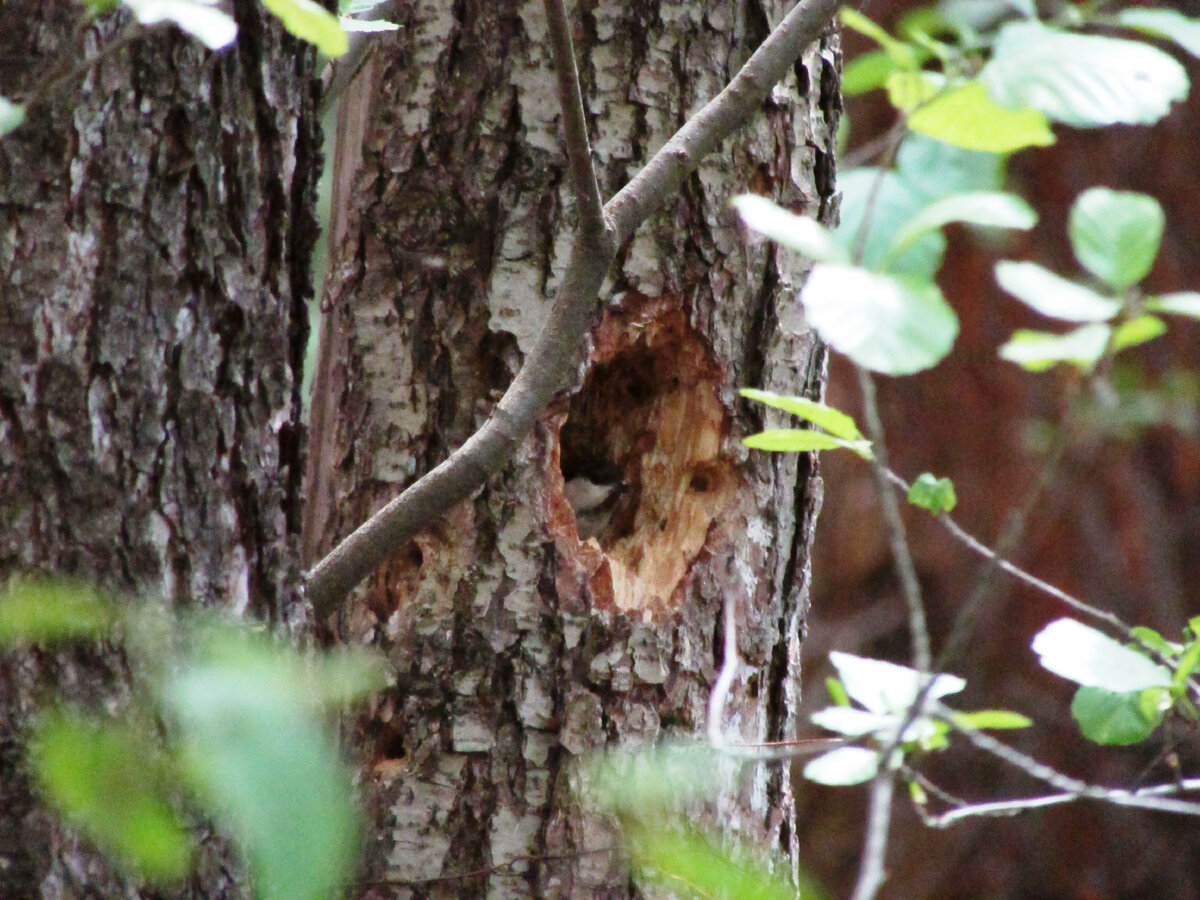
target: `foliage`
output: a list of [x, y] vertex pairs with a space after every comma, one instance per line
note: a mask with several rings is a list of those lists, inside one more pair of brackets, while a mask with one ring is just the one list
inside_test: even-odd
[[146, 604], [124, 607], [93, 590], [61, 582], [15, 581], [0, 597], [0, 641], [10, 645], [117, 639], [122, 635], [135, 680], [134, 701], [119, 715], [52, 704], [38, 716], [30, 743], [31, 764], [45, 794], [64, 817], [131, 870], [157, 884], [185, 877], [194, 851], [190, 811], [201, 811], [222, 825], [245, 856], [257, 896], [266, 900], [324, 900], [344, 882], [354, 866], [359, 827], [349, 772], [341, 762], [332, 730], [323, 720], [326, 710], [344, 705], [383, 685], [383, 669], [372, 657], [348, 652], [307, 655], [223, 618], [210, 615], [172, 618]]
[[[935, 282], [947, 244], [941, 229], [953, 223], [976, 229], [1029, 229], [1038, 217], [1025, 200], [1001, 190], [1010, 153], [1053, 143], [1055, 124], [1078, 128], [1157, 123], [1189, 89], [1186, 71], [1170, 54], [1139, 39], [1147, 33], [1200, 56], [1200, 22], [1172, 10], [1131, 8], [1105, 14], [1104, 4], [1062, 5], [1059, 16], [1040, 19], [1032, 1], [1003, 4], [943, 3], [908, 16], [894, 35], [852, 9], [842, 10], [842, 21], [879, 45], [846, 65], [843, 89], [850, 94], [882, 89], [899, 117], [898, 127], [884, 141], [881, 162], [842, 174], [841, 224], [833, 231], [749, 194], [732, 201], [746, 226], [804, 258], [811, 270], [800, 298], [809, 323], [825, 342], [867, 373], [904, 376], [934, 366], [952, 351], [959, 323]], [[1065, 365], [1098, 384], [1114, 370], [1112, 358], [1166, 333], [1169, 316], [1200, 318], [1200, 292], [1185, 291], [1153, 296], [1139, 287], [1157, 259], [1166, 223], [1160, 203], [1148, 195], [1097, 185], [1076, 197], [1065, 229], [1081, 273], [1067, 278], [1030, 261], [1004, 260], [994, 267], [997, 285], [1039, 315], [1076, 326], [1066, 331], [1019, 329], [999, 350], [1000, 357], [1034, 373]], [[841, 733], [849, 743], [806, 764], [804, 774], [824, 784], [848, 785], [902, 774], [920, 807], [929, 802], [926, 786], [909, 768], [923, 753], [946, 748], [951, 731], [961, 730], [983, 747], [997, 747], [974, 736], [982, 728], [1028, 727], [1030, 720], [1008, 711], [951, 712], [937, 701], [966, 684], [956, 677], [833, 652], [840, 678], [830, 682], [835, 705], [813, 715], [814, 723]], [[1200, 656], [1200, 638], [1192, 621], [1176, 643], [1147, 628], [1134, 628], [1059, 591], [1054, 596], [1126, 633], [1124, 643], [1074, 619], [1062, 618], [1047, 625], [1031, 642], [1041, 666], [1080, 685], [1070, 709], [1085, 738], [1113, 746], [1143, 742], [1171, 715], [1195, 723], [1200, 689], [1192, 677]], [[864, 438], [848, 416], [843, 419], [815, 400], [744, 390], [743, 396], [799, 417], [819, 430], [767, 430], [744, 439], [748, 447], [769, 450], [849, 449], [878, 469], [878, 482], [906, 489], [909, 502], [943, 519], [951, 533], [988, 557], [989, 551], [948, 519], [957, 502], [952, 482], [926, 472], [910, 486], [867, 449], [883, 439], [874, 429]], [[1006, 750], [1001, 757], [1042, 778], [1047, 769]], [[1044, 584], [992, 555], [988, 558], [1035, 585]], [[889, 523], [898, 555], [908, 553], [904, 535]]]

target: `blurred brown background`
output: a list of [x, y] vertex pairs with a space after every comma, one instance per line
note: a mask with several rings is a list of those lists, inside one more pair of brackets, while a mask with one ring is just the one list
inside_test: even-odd
[[[997, 358], [997, 349], [1017, 327], [1061, 329], [998, 290], [991, 269], [997, 258], [1030, 259], [1071, 277], [1079, 274], [1064, 233], [1069, 207], [1081, 190], [1098, 185], [1150, 193], [1160, 200], [1168, 217], [1163, 249], [1147, 283], [1148, 291], [1200, 290], [1200, 65], [1173, 45], [1159, 44], [1186, 65], [1193, 83], [1190, 99], [1155, 127], [1118, 127], [1087, 131], [1056, 127], [1056, 146], [1019, 153], [1010, 162], [1010, 186], [1036, 206], [1041, 224], [1000, 247], [986, 247], [965, 231], [955, 230], [939, 282], [961, 319], [962, 333], [951, 356], [932, 371], [904, 379], [877, 379], [894, 468], [910, 480], [925, 470], [954, 479], [960, 501], [954, 517], [974, 535], [993, 545], [1008, 514], [1027, 494], [1045, 458], [1048, 425], [1061, 417], [1069, 372], [1027, 373]], [[1200, 323], [1175, 317], [1164, 337], [1121, 355], [1113, 374], [1115, 404], [1089, 403], [1073, 432], [1059, 475], [1032, 519], [1015, 560], [1038, 576], [1127, 620], [1176, 637], [1187, 618], [1200, 613]], [[1200, 820], [1080, 802], [1007, 819], [973, 820], [940, 832], [926, 828], [902, 799], [893, 822], [886, 898], [1200, 898]], [[1005, 707], [1031, 716], [1037, 728], [1001, 736], [1066, 774], [1114, 787], [1170, 781], [1174, 770], [1156, 761], [1166, 742], [1162, 733], [1133, 748], [1098, 748], [1083, 740], [1070, 716], [1071, 685], [1041, 670], [1028, 646], [1037, 629], [1070, 610], [1003, 577], [974, 630], [965, 654], [951, 670], [968, 678], [968, 690], [954, 699], [961, 709]], [[848, 454], [822, 455], [826, 500], [818, 527], [812, 610], [805, 647], [805, 709], [825, 706], [826, 656], [832, 648], [908, 663], [910, 640], [867, 467]], [[849, 896], [863, 836], [866, 789], [825, 789], [805, 783], [799, 801], [802, 856], [835, 898]], [[981, 561], [955, 544], [926, 514], [911, 514], [908, 524], [938, 652], [955, 611], [973, 585]], [[923, 768], [942, 787], [970, 801], [1041, 795], [1051, 790], [959, 744]], [[847, 100], [852, 149], [881, 134], [895, 120], [878, 93]], [[858, 414], [861, 409], [853, 371], [837, 360], [831, 370], [828, 402]], [[1200, 774], [1196, 732], [1175, 728], [1184, 776]], [[891, 27], [914, 2], [873, 0], [866, 13]], [[847, 60], [871, 45], [847, 32]], [[1200, 16], [1200, 2], [1173, 4], [1186, 15]]]

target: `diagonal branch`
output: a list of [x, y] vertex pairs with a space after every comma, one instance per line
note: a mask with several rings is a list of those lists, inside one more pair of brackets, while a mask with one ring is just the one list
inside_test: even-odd
[[[580, 219], [568, 266], [543, 330], [515, 379], [486, 424], [448, 458], [398, 496], [347, 537], [307, 574], [306, 592], [318, 616], [325, 617], [364, 578], [424, 526], [473, 493], [507, 461], [557, 392], [571, 385], [576, 375], [576, 356], [589, 327], [597, 294], [618, 248], [645, 219], [676, 193], [685, 179], [720, 142], [749, 121], [773, 87], [810, 43], [818, 39], [842, 0], [802, 0], [772, 32], [724, 90], [686, 123], [603, 209], [603, 217], [594, 215], [591, 196], [595, 186], [573, 57], [564, 62], [559, 55], [570, 46], [569, 34], [554, 37], [556, 64]], [[567, 19], [555, 17], [555, 0], [549, 2], [551, 29], [563, 29]]]

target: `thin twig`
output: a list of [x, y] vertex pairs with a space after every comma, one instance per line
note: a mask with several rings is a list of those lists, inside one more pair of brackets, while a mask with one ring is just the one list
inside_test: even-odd
[[[583, 228], [588, 199], [579, 197], [580, 223], [563, 280], [543, 330], [514, 381], [487, 422], [450, 457], [395, 498], [339, 544], [307, 574], [306, 593], [319, 617], [327, 616], [355, 586], [419, 530], [481, 487], [509, 458], [557, 392], [572, 385], [577, 376], [576, 356], [588, 329], [598, 290], [619, 246], [653, 212], [669, 199], [709, 152], [752, 117], [775, 84], [782, 79], [806, 47], [819, 37], [842, 0], [804, 0], [776, 27], [724, 90], [687, 122], [603, 209], [609, 227], [601, 231]], [[564, 110], [571, 106], [570, 98], [563, 99]]]
[[896, 773], [892, 767], [886, 765], [881, 757], [880, 768], [871, 785], [866, 840], [860, 862], [860, 870], [851, 900], [873, 900], [885, 878], [884, 864], [888, 840]]
[[[988, 816], [1014, 816], [1029, 810], [1078, 801], [1084, 797], [1078, 793], [1069, 792], [1045, 796], [972, 804], [964, 804], [939, 815], [925, 815], [925, 821], [930, 827], [945, 828], [963, 819]], [[1134, 797], [1163, 795], [1200, 790], [1200, 779], [1188, 779], [1181, 782], [1151, 786], [1130, 792]]]
[[1073, 797], [1099, 800], [1117, 805], [1200, 816], [1200, 803], [1169, 799], [1147, 794], [1145, 790], [1132, 791], [1095, 786], [1063, 774], [981, 731], [965, 724], [948, 708], [936, 701], [930, 701], [930, 706], [936, 714], [978, 748], [997, 757], [1023, 772]]

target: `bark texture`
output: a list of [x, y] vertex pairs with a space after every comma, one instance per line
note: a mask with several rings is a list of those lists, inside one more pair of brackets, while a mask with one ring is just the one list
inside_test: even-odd
[[[72, 3], [9, 3], [0, 8], [0, 95], [23, 98], [40, 78], [63, 63], [79, 68], [0, 145], [0, 576], [34, 572], [76, 576], [128, 597], [162, 598], [172, 607], [219, 606], [284, 622], [297, 616], [301, 456], [299, 382], [316, 226], [312, 215], [320, 144], [314, 126], [313, 52], [283, 34], [258, 2], [234, 3], [240, 31], [236, 45], [214, 54], [171, 27], [139, 32], [115, 54], [105, 50], [127, 33], [128, 15], [116, 14], [82, 26], [82, 7]], [[120, 651], [103, 647], [87, 652], [31, 650], [0, 656], [0, 895], [7, 897], [132, 897], [139, 891], [55, 819], [33, 796], [19, 746], [38, 701], [49, 696], [119, 710], [127, 693]], [[230, 897], [240, 891], [218, 855], [207, 857], [186, 895]]]
[[[749, 129], [711, 158], [618, 255], [575, 389], [563, 393], [508, 467], [479, 494], [427, 529], [358, 590], [336, 623], [347, 641], [382, 645], [392, 660], [397, 682], [358, 724], [374, 824], [362, 896], [625, 896], [631, 889], [611, 832], [573, 795], [573, 763], [595, 750], [703, 732], [710, 687], [721, 664], [721, 603], [735, 604], [742, 667], [723, 724], [734, 743], [790, 736], [799, 681], [799, 640], [807, 605], [808, 549], [821, 493], [807, 457], [750, 455], [739, 438], [764, 424], [735, 394], [745, 384], [816, 395], [821, 389], [825, 355], [803, 322], [795, 296], [802, 273], [793, 261], [741, 233], [727, 201], [749, 189], [824, 218], [831, 216], [839, 54], [832, 38], [809, 50]], [[305, 543], [309, 562], [451, 451], [483, 422], [538, 332], [570, 246], [572, 214], [542, 2], [474, 2], [398, 4], [400, 31], [379, 41], [342, 110], [336, 165], [332, 262], [313, 412]], [[575, 39], [602, 187], [610, 197], [689, 115], [719, 90], [784, 12], [785, 3], [585, 3], [574, 8]], [[719, 820], [733, 833], [788, 848], [793, 837], [790, 786], [779, 768], [760, 767], [720, 802]], [[564, 478], [616, 469], [629, 487], [608, 530], [582, 543], [563, 493]]]

